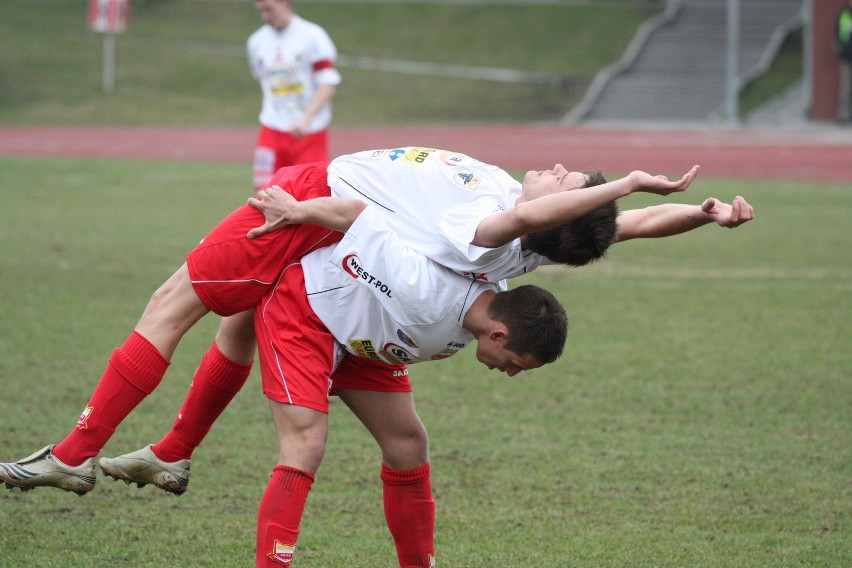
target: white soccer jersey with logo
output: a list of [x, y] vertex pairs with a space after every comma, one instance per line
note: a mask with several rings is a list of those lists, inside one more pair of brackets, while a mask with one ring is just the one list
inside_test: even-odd
[[[259, 82], [264, 95], [259, 120], [262, 125], [281, 131], [289, 131], [302, 118], [319, 85], [338, 85], [342, 79], [334, 65], [337, 55], [336, 48], [327, 33], [320, 26], [294, 15], [289, 25], [280, 32], [270, 25], [264, 25], [251, 35], [247, 41], [247, 53], [252, 74]], [[327, 129], [332, 119], [331, 105], [327, 103], [314, 117], [309, 126], [310, 133]]]
[[523, 274], [548, 261], [542, 256], [522, 249], [519, 238], [499, 248], [485, 248], [471, 245], [477, 227], [484, 218], [512, 207], [521, 194], [521, 184], [500, 168], [479, 161], [462, 154], [427, 148], [404, 147], [393, 149], [367, 151], [338, 157], [328, 167], [328, 182], [334, 195], [358, 199], [380, 208], [402, 242], [441, 264], [466, 276], [494, 282]]
[[498, 291], [505, 288], [505, 282], [491, 283], [463, 277], [406, 246], [385, 221], [384, 215], [369, 206], [355, 222], [339, 244], [310, 253], [302, 259], [306, 287], [311, 307], [339, 342], [352, 354], [394, 364], [410, 364], [449, 357], [473, 341], [473, 335], [462, 327], [463, 318], [476, 298], [486, 290]]

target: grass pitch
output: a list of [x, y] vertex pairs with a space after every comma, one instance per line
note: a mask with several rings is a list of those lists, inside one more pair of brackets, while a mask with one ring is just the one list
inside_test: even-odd
[[[641, 22], [663, 8], [661, 3], [544, 3], [510, 4], [383, 2], [304, 2], [296, 2], [296, 13], [325, 27], [338, 48], [343, 81], [334, 100], [336, 125], [471, 121], [498, 122], [557, 120], [579, 102], [597, 70], [619, 59]], [[0, 124], [121, 124], [256, 125], [261, 101], [260, 89], [249, 73], [245, 50], [246, 39], [262, 22], [251, 0], [133, 1], [127, 30], [116, 38], [114, 92], [102, 91], [103, 36], [86, 28], [87, 0], [3, 0], [0, 11]], [[441, 66], [454, 65], [505, 69], [566, 78], [564, 85], [506, 83], [439, 75], [435, 76], [379, 71], [358, 63], [364, 57], [375, 63], [404, 61]]]
[[[599, 265], [575, 270], [543, 269], [521, 280], [547, 286], [567, 304], [572, 326], [566, 355], [557, 363], [510, 380], [477, 364], [470, 349], [449, 360], [411, 367], [418, 408], [431, 434], [439, 565], [454, 568], [508, 565], [519, 567], [840, 567], [852, 556], [850, 481], [852, 477], [852, 409], [850, 335], [849, 193], [847, 186], [700, 180], [681, 199], [690, 202], [742, 193], [756, 206], [757, 220], [733, 231], [708, 226], [682, 237], [620, 244]], [[0, 383], [0, 460], [14, 460], [63, 437], [75, 423], [112, 350], [126, 338], [153, 290], [182, 262], [183, 256], [217, 221], [247, 198], [244, 165], [130, 161], [19, 159], [0, 157]], [[194, 456], [191, 489], [180, 498], [101, 479], [85, 498], [50, 489], [1, 493], [0, 566], [251, 566], [253, 557], [255, 512], [277, 454], [273, 426], [255, 373]], [[340, 403], [332, 404], [329, 448], [306, 509], [296, 562], [301, 567], [396, 567], [393, 546], [382, 518], [378, 447]], [[158, 440], [173, 420], [198, 360], [211, 341], [217, 322], [211, 315], [194, 328], [183, 341], [161, 386], [133, 412], [106, 446], [104, 455], [120, 454]], [[634, 195], [621, 202], [624, 209], [657, 202], [660, 198]]]

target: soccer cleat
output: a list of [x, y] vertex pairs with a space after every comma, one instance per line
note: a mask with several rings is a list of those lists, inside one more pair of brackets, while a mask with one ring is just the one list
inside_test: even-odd
[[16, 487], [24, 491], [39, 487], [56, 487], [82, 496], [93, 489], [96, 482], [94, 458], [89, 458], [78, 466], [69, 466], [60, 461], [52, 452], [54, 445], [50, 445], [21, 460], [11, 463], [0, 463], [0, 478], [10, 490]]
[[190, 459], [185, 459], [174, 462], [166, 462], [158, 458], [152, 451], [152, 444], [139, 450], [113, 458], [100, 458], [99, 464], [103, 472], [108, 476], [116, 480], [123, 480], [127, 484], [136, 483], [139, 488], [151, 483], [164, 491], [178, 495], [184, 494], [188, 486], [190, 471]]

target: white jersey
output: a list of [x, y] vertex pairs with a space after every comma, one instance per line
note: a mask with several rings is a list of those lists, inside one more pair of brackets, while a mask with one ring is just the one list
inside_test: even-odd
[[[262, 125], [280, 131], [290, 131], [303, 116], [320, 85], [338, 85], [342, 79], [334, 64], [337, 54], [334, 44], [323, 28], [294, 14], [290, 24], [280, 32], [270, 25], [264, 25], [251, 35], [247, 42], [247, 54], [252, 75], [259, 81], [263, 94], [263, 100], [259, 120]], [[332, 118], [330, 102], [317, 112], [309, 126], [310, 133], [327, 130]]]
[[475, 337], [462, 327], [463, 319], [473, 302], [486, 290], [498, 291], [505, 288], [505, 283], [489, 283], [466, 278], [438, 264], [406, 246], [389, 226], [384, 215], [369, 206], [358, 218], [338, 245], [317, 250], [301, 259], [308, 299], [315, 313], [344, 348], [354, 355], [392, 364], [410, 364], [449, 357], [473, 341]]
[[470, 278], [494, 282], [521, 275], [548, 261], [545, 257], [522, 249], [519, 238], [498, 248], [485, 248], [471, 244], [479, 223], [488, 216], [513, 207], [521, 192], [521, 184], [500, 168], [479, 161], [462, 154], [429, 148], [404, 147], [393, 149], [366, 151], [338, 157], [328, 167], [328, 183], [334, 195], [367, 201], [371, 207], [379, 207], [390, 226], [398, 235], [401, 242], [440, 264]]

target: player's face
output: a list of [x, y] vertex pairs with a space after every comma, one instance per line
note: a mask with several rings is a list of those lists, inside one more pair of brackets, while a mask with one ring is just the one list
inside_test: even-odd
[[478, 360], [485, 365], [491, 370], [497, 370], [503, 372], [512, 377], [523, 371], [538, 368], [544, 365], [532, 355], [522, 355], [505, 348], [505, 341], [497, 341], [487, 340], [478, 342], [476, 354]]
[[255, 5], [264, 23], [268, 24], [280, 30], [287, 26], [290, 21], [291, 8], [288, 0], [255, 0]]
[[585, 187], [588, 182], [587, 176], [580, 172], [570, 172], [560, 164], [556, 164], [552, 169], [541, 171], [528, 171], [522, 182], [522, 191], [523, 199], [527, 201], [558, 192]]

